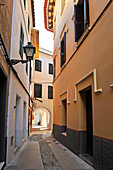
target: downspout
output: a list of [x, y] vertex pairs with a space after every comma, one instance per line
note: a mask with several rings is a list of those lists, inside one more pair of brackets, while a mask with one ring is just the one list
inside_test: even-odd
[[[8, 165], [8, 154], [9, 146], [8, 148], [9, 144], [9, 138], [10, 140], [9, 131], [9, 122], [10, 108], [10, 101], [11, 87], [11, 70], [12, 70], [10, 66], [9, 71], [9, 86], [8, 97], [8, 101], [7, 116], [7, 137], [6, 152], [6, 165]], [[15, 11], [16, 0], [13, 0], [13, 6], [12, 19], [11, 34], [10, 50], [10, 60], [12, 58], [12, 54], [13, 44], [13, 39], [14, 25]]]

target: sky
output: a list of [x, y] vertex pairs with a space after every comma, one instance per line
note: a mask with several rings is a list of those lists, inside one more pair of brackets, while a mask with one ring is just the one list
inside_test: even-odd
[[34, 0], [35, 14], [35, 28], [39, 30], [39, 47], [40, 47], [53, 52], [53, 33], [50, 32], [45, 29], [44, 22], [44, 0]]

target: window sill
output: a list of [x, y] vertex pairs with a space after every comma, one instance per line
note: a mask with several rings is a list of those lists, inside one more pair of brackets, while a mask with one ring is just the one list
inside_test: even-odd
[[76, 45], [77, 45], [77, 48], [79, 46], [86, 36], [90, 30], [90, 25], [84, 32], [81, 36]]

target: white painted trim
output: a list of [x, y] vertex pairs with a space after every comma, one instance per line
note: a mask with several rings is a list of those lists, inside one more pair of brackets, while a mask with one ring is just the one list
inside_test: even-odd
[[59, 103], [60, 101], [59, 106], [61, 106], [61, 96], [66, 93], [67, 93], [67, 104], [70, 104], [69, 97], [69, 90], [68, 89], [65, 91], [61, 94], [60, 94], [59, 98], [60, 96], [60, 100]]
[[[9, 147], [8, 149], [9, 145], [10, 138], [9, 133], [9, 121], [10, 107], [10, 101], [11, 87], [11, 67], [9, 70], [9, 87], [8, 96], [8, 100], [7, 115], [7, 142], [6, 146], [7, 144], [6, 148], [7, 146], [6, 152], [7, 150], [6, 155], [6, 165], [8, 165], [8, 155]], [[13, 1], [13, 5], [12, 20], [11, 35], [11, 41], [10, 45], [11, 43], [10, 48], [10, 60], [12, 58], [12, 54], [13, 44], [13, 40], [14, 30], [14, 26], [15, 12], [16, 0]]]
[[94, 93], [101, 93], [102, 92], [102, 88], [100, 89], [97, 88], [97, 78], [96, 69], [94, 69], [94, 70], [90, 72], [80, 80], [75, 84], [75, 99], [72, 101], [75, 102], [77, 101], [77, 85], [83, 81], [87, 78], [92, 74], [93, 74], [94, 88]]

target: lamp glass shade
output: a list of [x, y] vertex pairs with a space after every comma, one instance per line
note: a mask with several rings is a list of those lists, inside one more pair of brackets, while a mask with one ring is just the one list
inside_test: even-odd
[[26, 55], [27, 60], [30, 61], [28, 60], [33, 60], [33, 58], [35, 51], [35, 47], [32, 46], [30, 41], [29, 43], [28, 41], [28, 46], [27, 44], [24, 48], [24, 52]]

